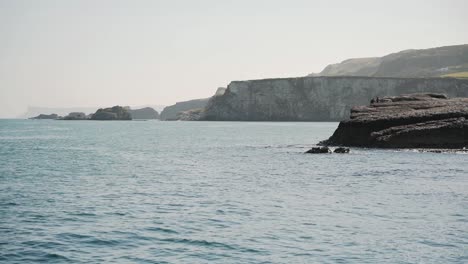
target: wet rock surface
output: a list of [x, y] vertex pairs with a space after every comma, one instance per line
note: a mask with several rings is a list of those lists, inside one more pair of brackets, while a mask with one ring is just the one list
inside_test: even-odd
[[381, 97], [374, 98], [369, 106], [360, 106], [352, 108], [350, 120], [340, 122], [339, 126], [332, 136], [321, 144], [326, 145], [332, 145], [366, 147], [389, 148], [428, 148], [461, 149], [468, 146], [468, 98], [448, 98], [445, 94], [423, 93], [397, 96]]
[[311, 154], [326, 154], [331, 153], [331, 150], [327, 147], [314, 147], [304, 153]]
[[350, 149], [348, 148], [343, 147], [339, 147], [337, 148], [332, 152], [342, 154], [349, 153], [350, 151]]

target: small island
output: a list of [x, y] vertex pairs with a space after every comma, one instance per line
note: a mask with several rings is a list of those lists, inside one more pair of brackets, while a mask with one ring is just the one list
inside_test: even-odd
[[113, 106], [115, 107], [105, 108], [101, 108], [96, 111], [91, 117], [90, 119], [93, 120], [132, 120], [132, 117], [130, 113], [127, 108], [120, 106]]
[[39, 114], [38, 116], [29, 118], [30, 119], [50, 119], [54, 120], [59, 118], [59, 116], [58, 115], [54, 113], [55, 114]]
[[331, 146], [348, 146], [378, 148], [415, 148], [438, 149], [462, 149], [468, 146], [468, 98], [448, 98], [445, 94], [427, 93], [421, 94], [411, 94], [396, 96], [379, 97], [372, 99], [369, 106], [358, 106], [351, 109], [351, 115], [349, 120], [342, 121], [332, 136], [327, 140], [323, 141], [320, 145]]

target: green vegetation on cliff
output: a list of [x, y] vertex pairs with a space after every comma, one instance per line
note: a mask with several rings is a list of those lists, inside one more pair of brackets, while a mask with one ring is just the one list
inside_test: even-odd
[[453, 73], [468, 71], [468, 44], [463, 45], [449, 46], [427, 49], [411, 50], [407, 50], [391, 54], [381, 57], [348, 59], [340, 63], [328, 65], [323, 71], [317, 74], [312, 74], [309, 76], [359, 76], [382, 77], [438, 77]]
[[464, 72], [459, 72], [448, 74], [442, 75], [442, 77], [446, 77], [459, 78], [468, 78], [468, 71]]

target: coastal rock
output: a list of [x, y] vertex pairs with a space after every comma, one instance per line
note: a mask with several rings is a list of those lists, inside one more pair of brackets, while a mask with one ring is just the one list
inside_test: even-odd
[[60, 117], [56, 114], [39, 114], [38, 116], [30, 118], [31, 119], [57, 119]]
[[211, 97], [200, 120], [227, 121], [340, 121], [347, 118], [352, 106], [367, 104], [372, 97], [394, 96], [407, 93], [421, 93], [429, 91], [446, 94], [452, 97], [468, 97], [468, 79], [438, 78], [385, 78], [363, 77], [309, 77], [239, 81], [231, 82], [223, 95]]
[[154, 109], [150, 107], [144, 107], [146, 108], [136, 109], [130, 109], [128, 110], [133, 120], [134, 119], [158, 119], [159, 117], [159, 113]]
[[448, 98], [445, 94], [427, 93], [425, 94], [412, 94], [397, 96], [374, 98], [369, 106], [360, 106], [352, 108], [350, 119], [340, 122], [338, 128], [330, 138], [321, 144], [326, 145], [335, 145], [384, 148], [428, 148], [461, 149], [468, 146], [468, 98]]
[[337, 148], [332, 152], [342, 154], [349, 153], [350, 151], [350, 149], [348, 148], [343, 147], [339, 147]]
[[311, 154], [326, 154], [331, 153], [331, 150], [327, 147], [321, 146], [323, 147], [314, 147], [304, 153]]
[[129, 113], [128, 109], [120, 106], [113, 106], [115, 107], [107, 108], [101, 108], [99, 109], [92, 115], [91, 120], [132, 120], [131, 114]]
[[199, 109], [192, 109], [187, 111], [179, 112], [177, 115], [177, 120], [184, 121], [198, 121], [205, 110], [202, 108], [197, 108]]

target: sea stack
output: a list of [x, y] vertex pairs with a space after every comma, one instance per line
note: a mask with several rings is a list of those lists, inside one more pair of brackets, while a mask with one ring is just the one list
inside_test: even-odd
[[352, 108], [350, 119], [341, 122], [335, 132], [328, 140], [320, 142], [324, 145], [355, 146], [360, 147], [385, 148], [430, 148], [461, 149], [468, 146], [468, 98], [448, 98], [445, 94], [425, 93], [396, 96], [380, 97], [373, 98], [369, 106], [360, 106]]

